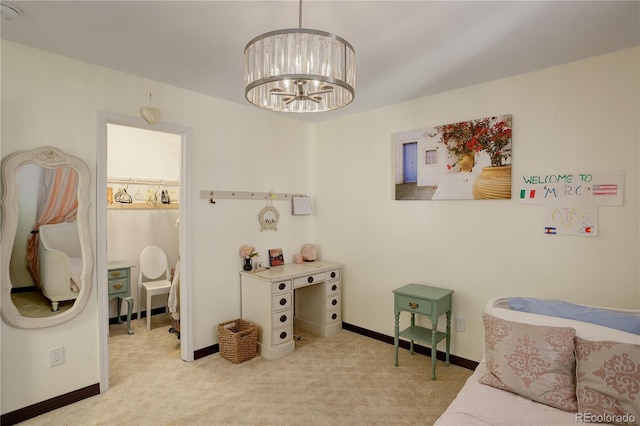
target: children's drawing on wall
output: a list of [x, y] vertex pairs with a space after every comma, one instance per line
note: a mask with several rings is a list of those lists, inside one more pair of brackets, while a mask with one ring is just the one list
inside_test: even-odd
[[572, 235], [593, 236], [597, 236], [598, 207], [593, 205], [574, 206], [545, 206], [544, 211], [544, 230], [546, 234], [561, 234]]
[[554, 235], [565, 235], [596, 236], [598, 232], [598, 205], [617, 206], [622, 205], [622, 200], [624, 176], [620, 170], [615, 172], [593, 172], [565, 173], [530, 175], [522, 177], [519, 199], [520, 203], [544, 205], [543, 229], [545, 234]]
[[512, 115], [501, 115], [394, 134], [395, 164], [395, 200], [511, 199], [511, 191]]

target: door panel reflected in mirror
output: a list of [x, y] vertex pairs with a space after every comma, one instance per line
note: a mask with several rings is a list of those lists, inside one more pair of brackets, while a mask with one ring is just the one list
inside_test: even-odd
[[2, 258], [2, 316], [12, 326], [26, 328], [38, 328], [57, 324], [76, 316], [84, 307], [90, 290], [93, 261], [91, 252], [87, 218], [89, 175], [87, 166], [76, 157], [69, 156], [53, 147], [44, 147], [31, 151], [21, 152], [8, 156], [3, 163], [4, 190], [3, 195]]

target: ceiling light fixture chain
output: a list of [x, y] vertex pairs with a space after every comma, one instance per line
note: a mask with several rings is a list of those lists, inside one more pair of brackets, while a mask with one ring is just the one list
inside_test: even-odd
[[354, 99], [355, 75], [355, 51], [347, 41], [336, 35], [327, 32], [302, 28], [302, 0], [299, 0], [299, 27], [295, 29], [287, 29], [268, 32], [252, 39], [245, 48], [245, 96], [247, 100], [258, 107], [281, 112], [319, 112], [337, 109], [349, 104]]

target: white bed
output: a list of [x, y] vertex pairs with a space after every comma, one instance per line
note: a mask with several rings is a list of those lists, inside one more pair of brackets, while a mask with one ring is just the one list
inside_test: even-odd
[[[550, 425], [559, 426], [580, 423], [577, 413], [565, 411], [542, 404], [516, 394], [479, 383], [479, 379], [489, 371], [483, 359], [473, 374], [467, 381], [457, 396], [440, 418], [436, 421], [435, 425], [444, 426], [462, 425], [466, 426], [481, 425]], [[577, 337], [593, 341], [612, 341], [640, 345], [640, 336], [611, 328], [575, 320], [511, 310], [506, 298], [497, 298], [489, 301], [484, 312], [499, 318], [509, 321], [544, 326], [567, 327], [575, 328]], [[612, 310], [616, 312], [630, 313], [635, 316], [640, 315], [638, 311]], [[634, 424], [640, 424], [640, 419], [636, 418]]]

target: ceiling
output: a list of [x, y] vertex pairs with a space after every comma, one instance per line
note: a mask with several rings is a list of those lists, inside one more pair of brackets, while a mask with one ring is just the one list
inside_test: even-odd
[[[532, 71], [622, 49], [640, 44], [640, 1], [594, 1], [347, 1], [305, 0], [302, 5], [302, 27], [335, 33], [354, 45], [357, 58], [356, 96], [351, 104], [341, 110], [314, 114], [287, 114], [294, 118], [310, 122], [318, 122], [484, 82]], [[22, 10], [22, 15], [11, 20], [2, 19], [0, 31], [4, 39], [256, 108], [243, 99], [244, 45], [255, 36], [273, 30], [298, 27], [298, 1], [282, 1], [10, 1]], [[148, 93], [141, 93], [141, 104], [148, 102]]]

